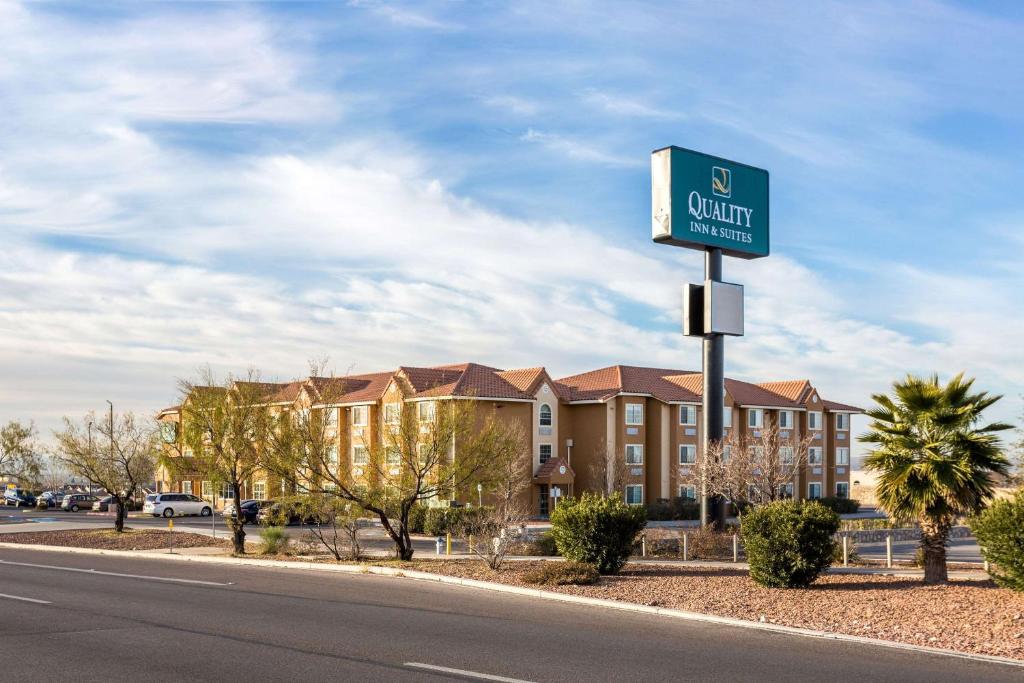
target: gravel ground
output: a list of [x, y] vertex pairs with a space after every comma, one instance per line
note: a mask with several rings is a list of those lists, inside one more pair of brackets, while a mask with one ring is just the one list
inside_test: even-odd
[[[597, 585], [553, 587], [547, 590], [744, 619], [889, 640], [976, 653], [1024, 659], [1024, 596], [985, 581], [953, 582], [944, 586], [925, 586], [919, 581], [872, 575], [827, 575], [807, 589], [767, 589], [754, 584], [744, 571], [725, 569], [683, 568], [660, 565], [629, 566], [617, 577], [603, 577]], [[422, 560], [409, 563], [412, 568], [455, 576], [526, 586], [521, 576], [538, 562], [513, 562], [496, 574], [478, 562], [430, 561]]]
[[215, 539], [203, 535], [184, 532], [169, 532], [165, 530], [135, 530], [129, 529], [119, 534], [111, 529], [93, 529], [91, 530], [72, 530], [0, 534], [0, 542], [9, 543], [32, 544], [117, 550], [152, 550], [168, 548], [172, 542], [175, 548], [220, 546], [229, 547], [227, 540]]

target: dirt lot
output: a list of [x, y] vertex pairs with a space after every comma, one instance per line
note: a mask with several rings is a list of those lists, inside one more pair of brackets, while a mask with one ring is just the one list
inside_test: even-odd
[[[962, 651], [1024, 659], [1024, 595], [997, 587], [990, 582], [955, 582], [941, 587], [928, 587], [916, 581], [895, 577], [855, 575], [828, 575], [807, 589], [768, 589], [755, 585], [742, 570], [670, 567], [653, 565], [632, 566], [616, 577], [603, 577], [597, 585], [547, 588], [561, 592], [786, 625], [877, 638]], [[478, 562], [433, 561], [423, 560], [410, 563], [413, 568], [456, 576], [527, 586], [520, 576], [537, 562], [508, 562], [508, 568], [495, 574]]]
[[110, 529], [96, 529], [94, 530], [72, 530], [0, 534], [0, 542], [7, 543], [32, 544], [117, 550], [151, 550], [167, 548], [172, 544], [175, 548], [216, 546], [221, 547], [229, 547], [227, 540], [215, 539], [199, 534], [148, 529], [144, 530], [135, 530], [129, 529], [119, 534]]

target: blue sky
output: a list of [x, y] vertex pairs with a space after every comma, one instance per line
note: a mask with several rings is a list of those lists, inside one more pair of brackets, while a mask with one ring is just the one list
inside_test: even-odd
[[698, 368], [698, 345], [679, 336], [678, 287], [701, 278], [700, 254], [650, 243], [649, 151], [673, 143], [767, 168], [771, 171], [773, 255], [758, 262], [727, 261], [726, 277], [747, 285], [748, 337], [729, 343], [728, 374], [756, 380], [810, 376], [827, 397], [860, 404], [905, 371], [976, 374], [985, 387], [1007, 394], [1000, 416], [1016, 417], [1024, 385], [1021, 250], [1024, 245], [1024, 90], [1023, 13], [1014, 3], [628, 3], [456, 2], [27, 4], [0, 0], [0, 223], [5, 245], [0, 258], [0, 419], [33, 418], [45, 429], [112, 399], [123, 409], [150, 410], [174, 401], [174, 381], [206, 362], [225, 372], [255, 366], [271, 378], [302, 375], [307, 359], [329, 356], [338, 372], [471, 360], [507, 367], [545, 364], [556, 377], [615, 362]]

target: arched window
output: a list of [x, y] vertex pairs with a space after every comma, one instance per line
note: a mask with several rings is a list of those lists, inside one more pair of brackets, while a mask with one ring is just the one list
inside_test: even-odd
[[541, 404], [539, 411], [539, 425], [543, 427], [547, 426], [548, 427], [552, 426], [552, 412], [551, 407], [547, 404]]

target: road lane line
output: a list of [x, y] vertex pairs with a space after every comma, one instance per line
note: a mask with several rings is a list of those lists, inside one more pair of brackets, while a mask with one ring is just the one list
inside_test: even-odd
[[451, 674], [460, 676], [504, 683], [533, 683], [524, 679], [513, 678], [453, 668], [414, 662], [406, 662], [403, 666]]
[[43, 604], [48, 605], [53, 603], [48, 601], [31, 598], [24, 597], [0, 593], [0, 598], [10, 599], [15, 600], [22, 601], [39, 604]]
[[234, 582], [223, 583], [198, 580], [141, 575], [137, 575], [102, 571], [98, 570], [25, 563], [0, 560], [0, 564], [6, 565], [55, 570], [125, 578], [132, 578], [144, 580], [190, 584], [196, 585], [219, 586], [221, 587], [234, 585]]

